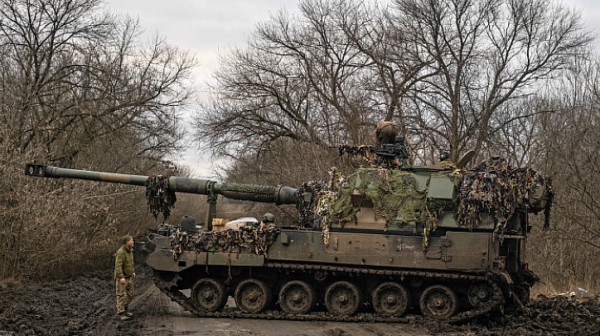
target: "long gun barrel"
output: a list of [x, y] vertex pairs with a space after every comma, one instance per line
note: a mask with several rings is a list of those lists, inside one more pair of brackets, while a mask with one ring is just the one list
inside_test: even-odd
[[[296, 189], [284, 186], [267, 186], [243, 184], [231, 183], [220, 183], [212, 180], [198, 179], [183, 177], [169, 177], [168, 184], [170, 190], [176, 192], [210, 195], [219, 194], [227, 198], [267, 203], [284, 204], [296, 204]], [[25, 174], [29, 176], [56, 178], [67, 178], [108, 182], [134, 185], [145, 186], [149, 176], [110, 173], [93, 171], [70, 169], [43, 165], [27, 164], [25, 170]]]

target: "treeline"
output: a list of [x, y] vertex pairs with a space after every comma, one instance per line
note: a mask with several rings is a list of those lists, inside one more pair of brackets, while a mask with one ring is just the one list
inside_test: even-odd
[[223, 58], [211, 99], [197, 116], [197, 138], [212, 147], [215, 155], [227, 158], [232, 162], [227, 178], [241, 182], [297, 185], [303, 181], [326, 178], [329, 167], [341, 164], [328, 146], [342, 144], [371, 144], [374, 126], [383, 119], [397, 122], [407, 140], [413, 164], [435, 163], [442, 152], [449, 152], [453, 161], [469, 150], [477, 152], [472, 165], [490, 156], [504, 156], [514, 166], [528, 166], [545, 172], [553, 178], [556, 193], [549, 232], [541, 232], [542, 222], [534, 216], [535, 228], [529, 243], [531, 266], [551, 290], [563, 291], [579, 287], [598, 291], [600, 240], [600, 61], [591, 48], [592, 39], [579, 14], [556, 1], [532, 0], [396, 0], [386, 5], [353, 0], [306, 0], [301, 2], [298, 14], [280, 13], [259, 25], [246, 46], [235, 50]]
[[39, 279], [64, 276], [111, 262], [120, 235], [141, 233], [157, 223], [145, 213], [144, 189], [106, 184], [62, 180], [36, 179], [24, 176], [24, 164], [32, 162], [71, 168], [138, 174], [181, 172], [165, 159], [180, 147], [181, 129], [179, 125], [180, 111], [189, 101], [191, 94], [188, 78], [195, 63], [193, 58], [162, 40], [144, 41], [140, 39], [140, 28], [135, 20], [106, 13], [99, 0], [1, 0], [0, 6], [0, 184], [0, 278]]

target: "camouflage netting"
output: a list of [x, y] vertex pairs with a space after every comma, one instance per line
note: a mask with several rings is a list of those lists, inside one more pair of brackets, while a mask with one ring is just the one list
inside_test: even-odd
[[329, 234], [330, 208], [329, 204], [335, 202], [339, 195], [340, 186], [348, 183], [342, 175], [338, 173], [335, 167], [329, 172], [330, 176], [329, 184], [319, 181], [315, 181], [304, 183], [300, 189], [295, 193], [298, 200], [297, 206], [300, 216], [300, 227], [306, 227], [321, 228], [325, 246], [329, 244]]
[[338, 147], [339, 155], [343, 162], [350, 163], [354, 168], [363, 167], [376, 167], [376, 163], [378, 158], [377, 155], [368, 150], [372, 146], [366, 146], [366, 145], [355, 147], [357, 146], [349, 146], [343, 145]]
[[510, 167], [505, 159], [499, 158], [492, 158], [474, 169], [464, 172], [460, 187], [459, 204], [456, 219], [459, 225], [472, 229], [478, 226], [481, 220], [481, 213], [485, 212], [491, 214], [495, 221], [495, 233], [502, 234], [510, 218], [517, 209], [537, 213], [543, 210], [545, 215], [545, 228], [549, 226], [549, 217], [554, 193], [550, 178], [546, 177], [532, 169], [520, 168], [514, 169]]
[[258, 255], [263, 255], [267, 256], [267, 249], [275, 240], [281, 229], [274, 227], [242, 227], [238, 230], [213, 231], [190, 234], [184, 231], [177, 231], [172, 237], [173, 255], [176, 260], [178, 255], [184, 251], [207, 252], [240, 252], [242, 248], [246, 249]]
[[408, 224], [422, 224], [423, 247], [427, 249], [430, 233], [437, 228], [439, 217], [444, 211], [453, 211], [458, 225], [472, 229], [477, 227], [482, 222], [481, 213], [488, 213], [495, 221], [495, 234], [502, 234], [511, 216], [518, 210], [536, 213], [543, 210], [546, 217], [545, 227], [548, 225], [553, 196], [553, 191], [550, 179], [532, 169], [514, 169], [508, 166], [506, 159], [494, 158], [474, 169], [466, 171], [457, 169], [435, 172], [431, 174], [449, 176], [455, 185], [461, 185], [457, 201], [447, 200], [428, 199], [426, 190], [418, 190], [414, 173], [400, 170], [379, 168], [361, 168], [347, 177], [342, 176], [335, 168], [330, 172], [330, 182], [307, 182], [298, 191], [297, 196], [299, 200], [297, 205], [300, 215], [302, 227], [322, 228], [324, 244], [329, 244], [329, 232], [331, 223], [339, 223], [342, 227], [345, 223], [355, 220], [361, 206], [373, 206], [377, 218], [384, 218], [388, 227], [401, 227]]
[[[387, 226], [396, 225], [400, 227], [409, 224], [423, 223], [423, 246], [427, 248], [429, 233], [437, 227], [438, 215], [440, 207], [436, 207], [434, 203], [426, 201], [426, 191], [419, 191], [416, 186], [416, 181], [412, 173], [396, 170], [385, 169], [363, 168], [347, 177], [342, 176], [335, 168], [330, 173], [330, 181], [326, 184], [322, 182], [313, 182], [305, 183], [298, 191], [298, 207], [301, 217], [301, 222], [304, 227], [313, 224], [313, 226], [322, 228], [325, 245], [329, 240], [329, 225], [335, 221], [342, 226], [346, 223], [354, 219], [362, 203], [372, 203], [377, 218], [385, 218]], [[352, 201], [353, 194], [357, 195], [361, 201], [357, 204]]]
[[158, 175], [149, 177], [146, 182], [146, 194], [148, 209], [156, 219], [162, 212], [164, 220], [168, 219], [176, 201], [176, 197], [175, 192], [169, 190], [169, 177], [167, 176]]
[[[427, 208], [425, 192], [417, 190], [416, 185], [416, 181], [413, 174], [398, 170], [378, 169], [359, 169], [357, 172], [349, 177], [349, 187], [344, 192], [350, 199], [350, 194], [355, 190], [372, 202], [377, 218], [385, 218], [388, 225], [395, 224], [400, 226], [411, 223], [421, 221], [421, 211]], [[335, 203], [333, 209], [335, 210], [337, 205]], [[345, 203], [338, 206], [346, 206]]]

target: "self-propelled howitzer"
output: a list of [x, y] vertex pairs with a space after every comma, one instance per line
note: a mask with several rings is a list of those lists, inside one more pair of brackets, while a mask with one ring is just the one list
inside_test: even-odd
[[[163, 178], [162, 182], [169, 191], [209, 195], [211, 205], [204, 233], [185, 229], [183, 222], [178, 229], [163, 230], [152, 238], [157, 248], [148, 256], [147, 263], [154, 270], [156, 286], [187, 310], [198, 316], [359, 321], [401, 322], [422, 316], [457, 321], [523, 304], [529, 298], [529, 290], [538, 278], [528, 269], [526, 258], [526, 240], [531, 227], [527, 214], [543, 212], [548, 216], [553, 194], [550, 179], [531, 169], [510, 167], [504, 159], [493, 158], [475, 168], [467, 170], [449, 161], [426, 167], [409, 167], [391, 159], [379, 167], [364, 167], [347, 176], [331, 170], [329, 182], [308, 182], [297, 188], [244, 185], [178, 177]], [[243, 221], [247, 224], [236, 229], [210, 230], [216, 211], [214, 203], [218, 194], [229, 198], [280, 204], [296, 204], [301, 219], [296, 227], [284, 229], [276, 219], [274, 224]], [[148, 186], [153, 177], [93, 172], [27, 164], [26, 175], [74, 178]], [[224, 309], [229, 295], [235, 299], [237, 310]], [[342, 148], [339, 153], [354, 155], [362, 152]], [[184, 295], [184, 289], [191, 289], [191, 295]], [[320, 310], [329, 312], [312, 314]]]

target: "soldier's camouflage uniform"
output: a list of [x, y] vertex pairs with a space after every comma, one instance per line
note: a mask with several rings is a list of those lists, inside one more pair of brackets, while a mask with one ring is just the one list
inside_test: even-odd
[[[132, 276], [134, 272], [133, 249], [128, 249], [124, 246], [122, 246], [116, 253], [115, 268], [114, 272], [116, 284], [117, 307], [117, 313], [121, 314], [127, 311], [128, 306], [132, 299], [134, 294], [133, 289], [133, 281]], [[119, 280], [125, 278], [126, 281], [124, 285]]]

